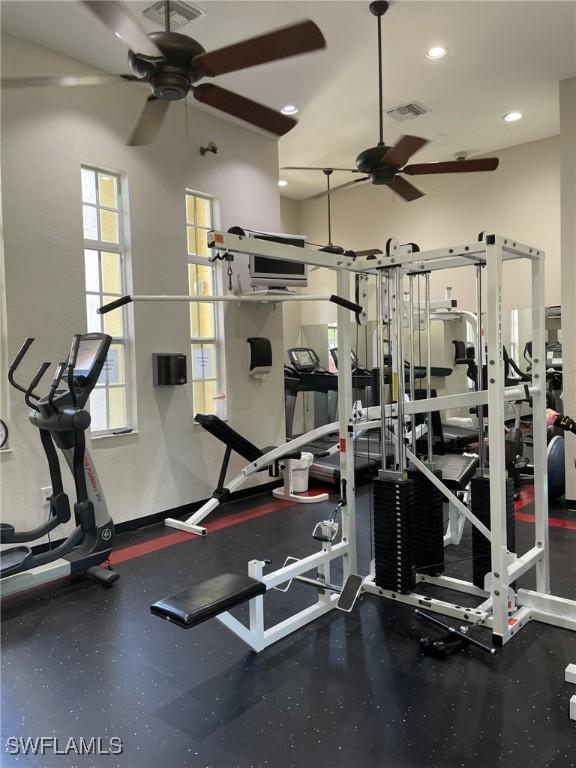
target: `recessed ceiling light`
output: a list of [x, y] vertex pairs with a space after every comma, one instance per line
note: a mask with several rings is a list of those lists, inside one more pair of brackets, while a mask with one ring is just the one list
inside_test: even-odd
[[278, 181], [278, 186], [281, 187], [286, 187], [288, 184], [289, 183], [285, 180], [282, 179]]
[[522, 113], [517, 111], [513, 111], [513, 112], [508, 113], [503, 116], [503, 120], [506, 122], [515, 122], [523, 118], [523, 114]]
[[283, 107], [280, 110], [282, 114], [287, 115], [293, 115], [297, 114], [299, 110], [296, 106], [291, 104], [288, 104]]
[[436, 46], [429, 49], [426, 54], [427, 58], [432, 59], [439, 59], [444, 57], [448, 53], [447, 49], [441, 46]]

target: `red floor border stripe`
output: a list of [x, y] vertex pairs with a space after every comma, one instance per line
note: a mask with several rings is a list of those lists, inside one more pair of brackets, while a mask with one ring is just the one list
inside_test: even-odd
[[[110, 557], [110, 564], [114, 565], [124, 562], [189, 541], [204, 538], [182, 531], [178, 531], [172, 534], [160, 536], [147, 542], [132, 545], [113, 551]], [[278, 500], [241, 512], [237, 512], [215, 520], [207, 522], [206, 526], [208, 534], [293, 506], [293, 502]]]
[[[555, 517], [549, 517], [548, 521], [549, 527], [554, 527], [572, 530], [576, 530], [576, 520], [568, 520]], [[515, 512], [515, 519], [520, 522], [533, 523], [535, 522], [535, 516], [532, 514], [520, 512]]]
[[[520, 490], [520, 498], [515, 503], [515, 519], [520, 522], [535, 523], [535, 514], [522, 512], [524, 508], [533, 503], [534, 499], [534, 486], [526, 486]], [[550, 515], [548, 521], [550, 527], [564, 528], [570, 530], [576, 530], [576, 520], [569, 520]]]

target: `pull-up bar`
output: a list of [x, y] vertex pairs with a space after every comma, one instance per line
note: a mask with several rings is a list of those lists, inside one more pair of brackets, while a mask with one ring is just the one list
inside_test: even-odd
[[132, 302], [149, 301], [178, 301], [192, 303], [221, 302], [257, 303], [269, 303], [295, 301], [325, 301], [330, 302], [349, 310], [358, 315], [362, 315], [365, 310], [361, 305], [335, 295], [291, 294], [284, 295], [276, 294], [250, 294], [241, 296], [231, 295], [180, 296], [176, 295], [126, 295], [104, 305], [97, 309], [98, 314], [105, 314]]

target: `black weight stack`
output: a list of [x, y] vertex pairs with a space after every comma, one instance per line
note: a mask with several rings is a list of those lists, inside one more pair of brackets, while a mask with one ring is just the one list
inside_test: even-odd
[[[414, 485], [414, 549], [415, 567], [417, 572], [435, 575], [444, 572], [444, 540], [443, 495], [427, 477], [417, 470], [410, 470], [408, 474]], [[435, 476], [441, 479], [441, 472], [436, 471]]]
[[414, 542], [414, 488], [412, 479], [392, 478], [378, 479], [373, 482], [373, 510], [375, 577], [376, 586], [403, 594], [413, 591], [415, 583]]
[[[484, 576], [492, 570], [491, 561], [491, 543], [473, 526], [472, 533], [473, 582], [477, 587], [484, 588]], [[488, 477], [478, 477], [471, 480], [471, 511], [486, 527], [491, 528], [490, 509], [490, 483]], [[506, 478], [506, 510], [507, 532], [507, 547], [510, 552], [515, 552], [514, 487], [514, 481], [510, 478]]]

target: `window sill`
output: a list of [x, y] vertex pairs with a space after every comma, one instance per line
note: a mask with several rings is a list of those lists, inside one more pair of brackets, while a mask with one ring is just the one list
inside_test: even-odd
[[112, 432], [92, 435], [90, 436], [92, 441], [98, 441], [106, 439], [114, 438], [123, 438], [128, 437], [139, 434], [139, 432], [136, 428], [129, 431], [116, 433]]
[[[203, 426], [194, 420], [193, 419], [192, 427], [193, 431], [197, 432], [198, 431], [206, 431]], [[223, 423], [229, 423], [231, 419], [227, 416], [223, 418], [219, 417]]]

